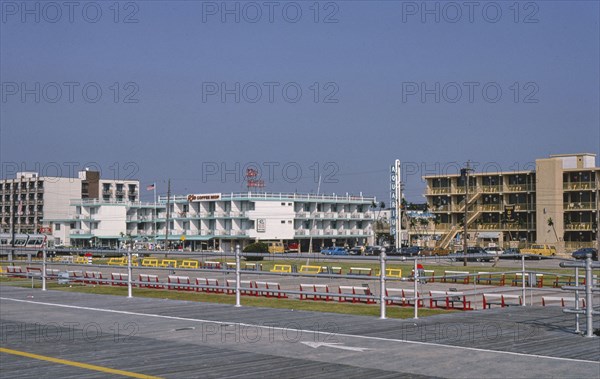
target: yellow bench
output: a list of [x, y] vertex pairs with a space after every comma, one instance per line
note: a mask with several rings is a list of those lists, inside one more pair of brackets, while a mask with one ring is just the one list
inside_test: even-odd
[[291, 273], [291, 265], [286, 265], [276, 264], [270, 271], [270, 272], [283, 273]]
[[[402, 276], [402, 271], [401, 269], [393, 268], [386, 268], [386, 277], [392, 277], [401, 278]], [[376, 274], [376, 276], [380, 276], [380, 270], [378, 270]]]
[[109, 258], [108, 265], [127, 265], [127, 257], [115, 258], [114, 256], [113, 258]]
[[83, 257], [79, 256], [75, 258], [74, 261], [75, 264], [88, 264], [88, 260], [87, 257]]
[[190, 260], [183, 260], [180, 266], [178, 267], [182, 268], [197, 269], [198, 267], [199, 262], [198, 261]]
[[158, 259], [154, 258], [144, 258], [142, 261], [142, 266], [149, 267], [158, 267]]
[[168, 267], [177, 268], [177, 261], [173, 259], [163, 259], [160, 264], [159, 266], [162, 267]]
[[364, 275], [371, 276], [372, 273], [372, 269], [370, 268], [358, 267], [351, 267], [349, 273], [351, 275]]
[[302, 265], [299, 272], [301, 273], [312, 274], [318, 274], [322, 272], [322, 267], [320, 266], [314, 266], [306, 265]]

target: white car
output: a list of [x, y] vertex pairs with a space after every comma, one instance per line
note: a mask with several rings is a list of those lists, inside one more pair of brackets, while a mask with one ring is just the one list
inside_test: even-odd
[[491, 255], [495, 256], [499, 256], [503, 254], [504, 254], [504, 250], [499, 247], [489, 247], [485, 249], [485, 252]]

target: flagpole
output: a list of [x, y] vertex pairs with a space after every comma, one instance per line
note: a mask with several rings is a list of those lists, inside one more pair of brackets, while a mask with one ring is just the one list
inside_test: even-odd
[[154, 216], [154, 248], [156, 249], [158, 231], [157, 230], [157, 206], [156, 187], [156, 182], [153, 183], [154, 199], [154, 208], [153, 206], [154, 212], [153, 210]]

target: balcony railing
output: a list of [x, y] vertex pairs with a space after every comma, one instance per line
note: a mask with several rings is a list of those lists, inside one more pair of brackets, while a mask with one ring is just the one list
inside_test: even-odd
[[437, 195], [450, 194], [451, 192], [451, 187], [432, 187], [428, 189], [427, 194], [432, 195]]
[[568, 203], [564, 203], [564, 207], [563, 205], [564, 210], [594, 210], [595, 208], [595, 204], [591, 202], [570, 202]]
[[597, 183], [589, 181], [591, 182], [571, 182], [563, 183], [563, 189], [566, 190], [587, 190], [594, 189], [596, 188], [596, 184]]
[[505, 190], [507, 192], [520, 192], [533, 191], [535, 190], [535, 186], [531, 184], [510, 184], [506, 185]]
[[565, 230], [569, 230], [570, 231], [574, 230], [579, 231], [585, 231], [592, 230], [593, 223], [589, 222], [573, 222], [571, 223], [565, 224]]
[[501, 192], [502, 186], [500, 185], [483, 185], [481, 188], [484, 193], [497, 193]]

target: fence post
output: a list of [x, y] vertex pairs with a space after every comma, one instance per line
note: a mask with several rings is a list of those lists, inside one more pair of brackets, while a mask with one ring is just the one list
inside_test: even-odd
[[525, 255], [522, 255], [521, 259], [522, 261], [522, 306], [526, 306], [526, 294], [525, 275]]
[[236, 300], [235, 307], [241, 307], [240, 297], [241, 293], [240, 282], [240, 246], [236, 245], [235, 251], [236, 269]]
[[386, 284], [385, 282], [386, 278], [386, 255], [383, 250], [380, 255], [380, 319], [386, 319], [386, 302], [385, 298]]
[[[576, 313], [576, 328], [575, 332], [580, 334], [580, 317], [579, 313]], [[575, 290], [575, 310], [579, 310], [579, 290]], [[575, 286], [579, 286], [579, 268], [575, 266]]]
[[45, 247], [44, 247], [42, 251], [42, 260], [43, 258], [42, 265], [42, 291], [46, 291], [46, 265], [47, 251]]
[[417, 268], [418, 262], [417, 263], [417, 258], [415, 255], [413, 277], [414, 281], [414, 319], [418, 319], [418, 301], [419, 303], [418, 294], [418, 284], [419, 276]]
[[594, 337], [593, 330], [593, 307], [592, 300], [593, 302], [592, 291], [593, 280], [592, 269], [592, 262], [591, 253], [587, 253], [585, 263], [585, 272], [586, 284], [585, 288], [586, 296], [586, 337]]
[[129, 247], [127, 252], [128, 262], [128, 298], [132, 298], [132, 260], [131, 247]]

